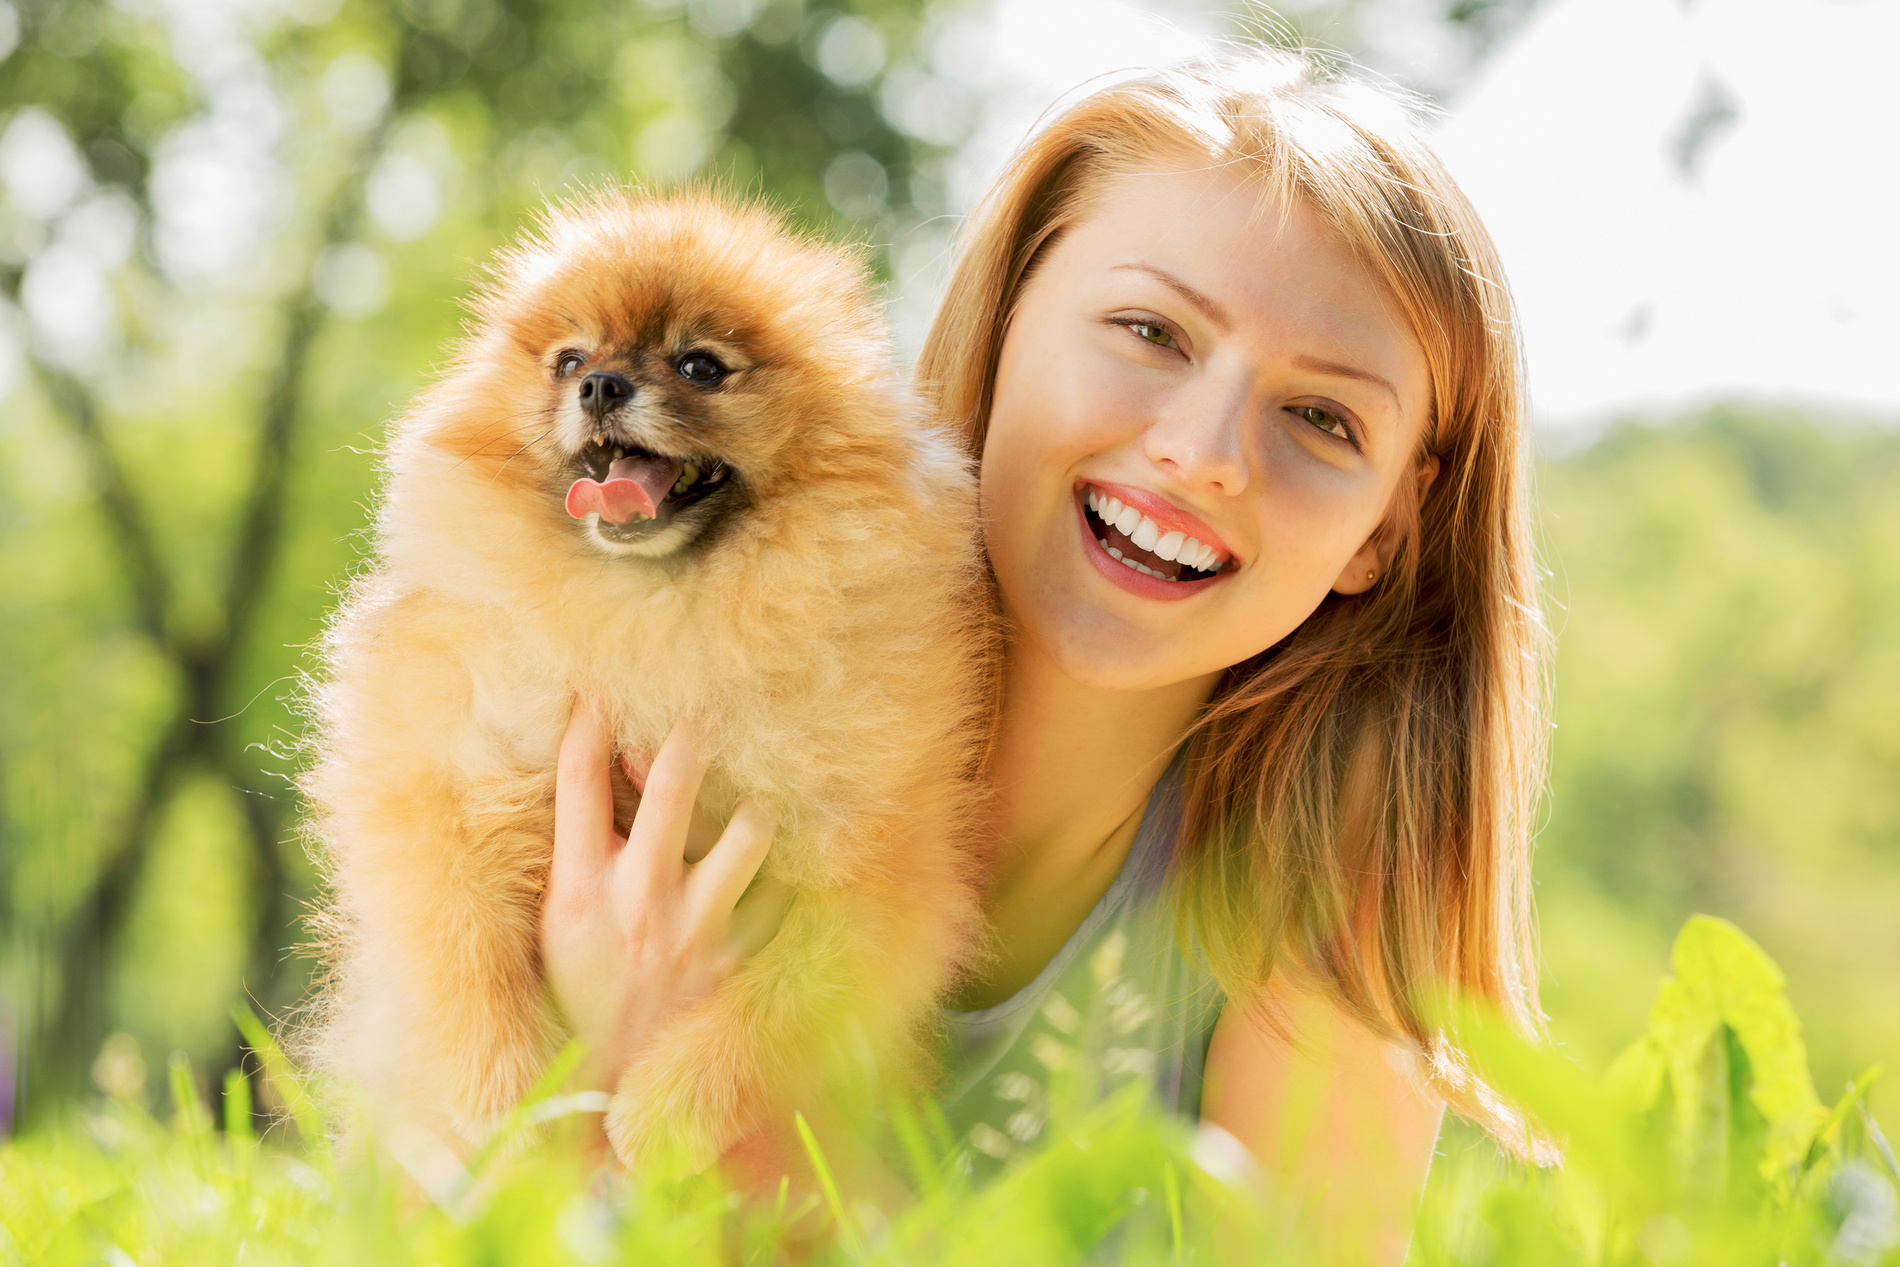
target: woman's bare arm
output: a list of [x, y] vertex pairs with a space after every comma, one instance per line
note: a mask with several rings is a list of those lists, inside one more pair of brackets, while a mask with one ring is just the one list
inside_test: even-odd
[[1308, 1226], [1332, 1259], [1396, 1267], [1403, 1260], [1445, 1105], [1422, 1078], [1423, 1060], [1412, 1050], [1377, 1036], [1336, 1004], [1318, 994], [1279, 987], [1246, 1005], [1229, 1004], [1218, 1022], [1208, 1055], [1201, 1120], [1224, 1129], [1248, 1147], [1276, 1195], [1290, 1197], [1305, 1209]]

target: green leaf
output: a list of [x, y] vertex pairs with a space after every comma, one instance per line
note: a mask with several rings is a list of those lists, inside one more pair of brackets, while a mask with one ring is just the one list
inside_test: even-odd
[[1829, 1150], [1838, 1131], [1882, 1072], [1880, 1066], [1871, 1066], [1854, 1081], [1817, 1129], [1802, 1164], [1803, 1172], [1812, 1168]]
[[[1674, 1109], [1678, 1158], [1686, 1167], [1703, 1164], [1709, 1142], [1720, 1137], [1725, 1155], [1739, 1146], [1752, 1154], [1759, 1175], [1785, 1196], [1824, 1114], [1809, 1073], [1798, 1021], [1785, 995], [1785, 979], [1763, 950], [1732, 924], [1714, 917], [1694, 916], [1682, 927], [1672, 957], [1674, 976], [1663, 981], [1652, 1009], [1649, 1042], [1662, 1058], [1675, 1094]], [[1737, 1094], [1743, 1097], [1748, 1115], [1759, 1115], [1760, 1125], [1745, 1124], [1739, 1137], [1734, 1115]], [[1640, 1079], [1639, 1056], [1623, 1076]]]

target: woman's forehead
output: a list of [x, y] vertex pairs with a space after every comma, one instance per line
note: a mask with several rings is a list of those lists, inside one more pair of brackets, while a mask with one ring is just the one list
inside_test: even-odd
[[1061, 245], [1069, 281], [1094, 293], [1163, 298], [1206, 323], [1217, 334], [1264, 339], [1296, 356], [1359, 364], [1393, 384], [1407, 411], [1426, 404], [1428, 369], [1423, 349], [1381, 277], [1308, 204], [1275, 196], [1241, 168], [1211, 165], [1196, 167], [1173, 165], [1120, 174], [1105, 180]]

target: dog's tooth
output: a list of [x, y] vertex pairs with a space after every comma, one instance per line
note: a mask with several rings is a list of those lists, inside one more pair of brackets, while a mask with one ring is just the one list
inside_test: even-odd
[[1178, 558], [1185, 539], [1185, 534], [1178, 531], [1172, 531], [1160, 537], [1153, 547], [1153, 552], [1163, 560], [1174, 560]]
[[1105, 523], [1115, 526], [1123, 509], [1122, 503], [1117, 499], [1111, 496], [1103, 501], [1100, 513]]
[[1143, 515], [1130, 537], [1137, 547], [1145, 551], [1152, 550], [1156, 544], [1160, 535], [1160, 530], [1153, 520]]
[[1124, 505], [1118, 513], [1114, 523], [1116, 528], [1124, 534], [1131, 536], [1142, 520], [1140, 512], [1133, 507]]
[[1123, 561], [1124, 557], [1118, 549], [1110, 545], [1107, 549], [1107, 553], [1118, 561]]

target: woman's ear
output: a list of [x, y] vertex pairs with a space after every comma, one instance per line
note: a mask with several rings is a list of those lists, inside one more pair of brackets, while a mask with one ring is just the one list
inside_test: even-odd
[[[1396, 529], [1400, 508], [1395, 504], [1391, 512], [1347, 563], [1332, 588], [1334, 592], [1344, 595], [1355, 595], [1369, 591], [1388, 570], [1401, 535]], [[1412, 519], [1416, 520], [1416, 508], [1421, 505], [1440, 468], [1440, 460], [1436, 454], [1427, 454], [1415, 469]]]

